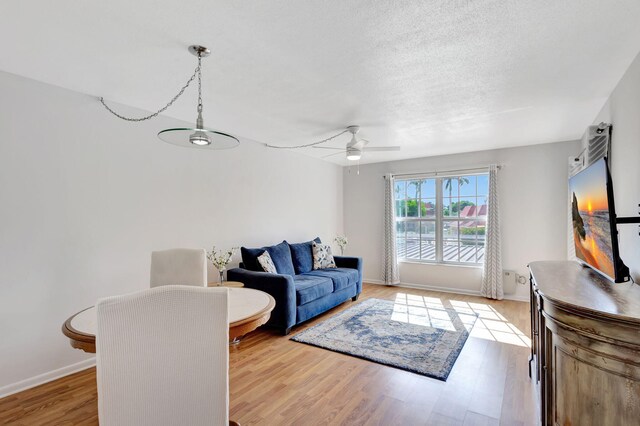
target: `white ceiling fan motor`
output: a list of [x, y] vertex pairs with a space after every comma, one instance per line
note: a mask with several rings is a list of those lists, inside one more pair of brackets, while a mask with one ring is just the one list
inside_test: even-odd
[[362, 155], [362, 141], [357, 141], [356, 134], [359, 132], [360, 128], [359, 126], [348, 126], [347, 130], [352, 133], [352, 137], [351, 141], [347, 144], [346, 149], [346, 159], [352, 161], [356, 161], [360, 159]]

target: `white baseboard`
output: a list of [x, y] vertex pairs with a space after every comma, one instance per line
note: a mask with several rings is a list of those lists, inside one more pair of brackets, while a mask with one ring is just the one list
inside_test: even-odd
[[504, 298], [506, 300], [518, 301], [528, 303], [530, 303], [530, 299], [529, 296], [525, 296], [509, 295], [505, 295]]
[[[448, 293], [469, 295], [483, 297], [479, 291], [435, 286], [422, 284], [408, 283], [401, 283], [397, 285], [397, 287], [410, 288], [424, 290], [443, 292]], [[515, 295], [505, 295], [503, 299], [516, 301], [529, 302], [529, 298]], [[368, 279], [364, 278], [362, 282], [379, 285], [385, 285], [383, 281], [375, 279]]]
[[60, 378], [95, 366], [96, 362], [95, 356], [86, 360], [45, 373], [8, 385], [0, 387], [0, 398], [2, 398], [28, 389]]

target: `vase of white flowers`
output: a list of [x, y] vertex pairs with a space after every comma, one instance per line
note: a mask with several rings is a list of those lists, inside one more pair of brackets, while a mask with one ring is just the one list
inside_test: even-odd
[[338, 235], [339, 236], [336, 236], [334, 240], [338, 245], [340, 249], [341, 253], [341, 255], [344, 255], [344, 250], [346, 247], [348, 243], [347, 237]]
[[233, 256], [237, 249], [237, 247], [233, 247], [229, 250], [226, 251], [222, 250], [218, 251], [214, 245], [211, 251], [207, 252], [207, 257], [211, 262], [214, 267], [218, 270], [220, 277], [219, 285], [222, 285], [224, 278], [224, 272], [227, 266], [231, 261]]

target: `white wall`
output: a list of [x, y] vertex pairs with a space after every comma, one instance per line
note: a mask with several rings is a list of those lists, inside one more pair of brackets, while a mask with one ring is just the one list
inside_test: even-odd
[[[268, 149], [246, 140], [237, 149], [226, 151], [207, 151], [182, 148], [160, 142], [155, 135], [159, 129], [186, 124], [165, 117], [138, 124], [121, 121], [107, 113], [95, 98], [0, 72], [0, 395], [51, 377], [50, 371], [69, 372], [67, 366], [88, 359], [89, 355], [71, 348], [59, 328], [70, 314], [95, 303], [97, 298], [148, 288], [150, 251], [164, 248], [254, 245], [307, 240], [318, 235], [329, 240], [342, 231], [342, 172], [340, 167], [293, 153]], [[142, 115], [141, 111], [126, 109], [127, 114]], [[214, 125], [215, 117], [208, 116], [209, 125]], [[216, 277], [210, 269], [210, 280]]]
[[[381, 280], [381, 273], [384, 185], [383, 174], [388, 173], [406, 173], [443, 171], [477, 167], [495, 163], [504, 166], [500, 172], [500, 200], [502, 220], [502, 239], [503, 267], [527, 276], [527, 263], [537, 260], [563, 260], [567, 258], [567, 243], [566, 234], [568, 157], [580, 152], [580, 141], [558, 143], [469, 153], [373, 164], [360, 167], [360, 174], [345, 169], [344, 180], [345, 231], [350, 243], [347, 252], [364, 256], [364, 278], [372, 281]], [[481, 268], [410, 263], [400, 263], [400, 279], [403, 284], [423, 287], [438, 288], [475, 294], [480, 291], [482, 272]], [[513, 298], [527, 298], [527, 286], [518, 285]]]
[[[609, 122], [613, 124], [612, 143], [610, 161], [614, 191], [616, 214], [620, 217], [638, 217], [640, 200], [640, 53], [635, 59], [615, 89], [594, 123]], [[638, 225], [626, 224], [618, 226], [620, 254], [622, 259], [630, 269], [635, 281], [640, 283], [640, 240]]]

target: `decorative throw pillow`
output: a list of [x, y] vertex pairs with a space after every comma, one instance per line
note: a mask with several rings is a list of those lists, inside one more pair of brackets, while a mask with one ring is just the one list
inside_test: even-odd
[[276, 268], [273, 262], [271, 257], [267, 251], [264, 251], [261, 255], [257, 257], [257, 261], [265, 272], [276, 274], [277, 272]]
[[330, 245], [326, 244], [317, 243], [314, 241], [312, 245], [313, 257], [313, 270], [319, 269], [332, 268], [337, 268], [332, 254]]

